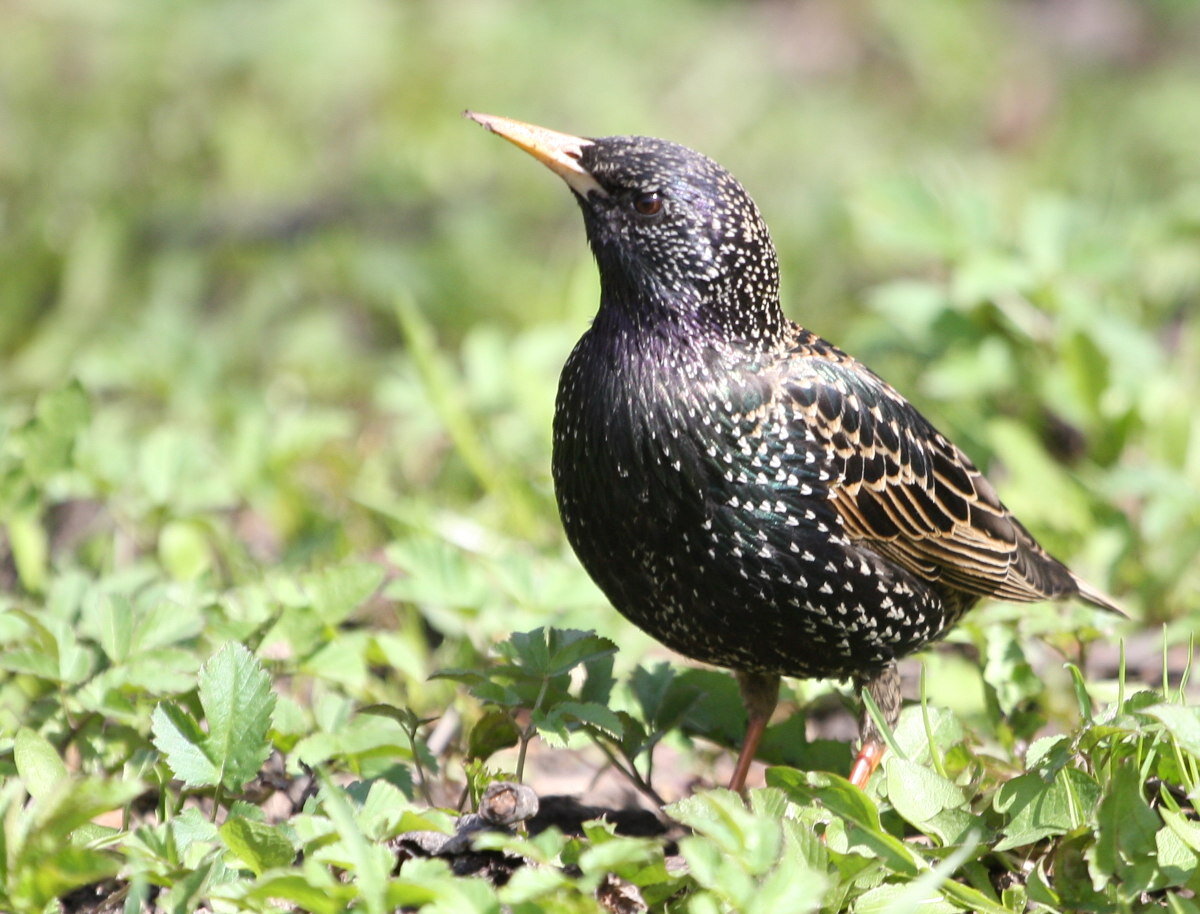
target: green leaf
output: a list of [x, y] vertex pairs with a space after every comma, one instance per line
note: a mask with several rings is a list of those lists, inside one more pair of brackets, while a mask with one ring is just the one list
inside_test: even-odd
[[290, 864], [294, 859], [297, 852], [280, 828], [239, 816], [231, 816], [219, 829], [220, 838], [228, 849], [258, 875], [270, 868]]
[[389, 909], [385, 899], [385, 890], [388, 874], [394, 864], [394, 857], [385, 847], [367, 840], [354, 816], [354, 811], [344, 792], [325, 776], [321, 776], [319, 796], [320, 804], [336, 827], [339, 838], [338, 845], [345, 853], [342, 864], [354, 870], [364, 909], [372, 914], [382, 914]]
[[1200, 825], [1176, 811], [1165, 807], [1159, 807], [1159, 813], [1165, 823], [1187, 847], [1200, 855]]
[[620, 740], [623, 730], [620, 717], [610, 709], [602, 705], [592, 702], [562, 701], [555, 706], [555, 710], [567, 719], [596, 728], [615, 740]]
[[220, 771], [206, 753], [206, 736], [196, 721], [182, 708], [172, 703], [163, 702], [156, 707], [151, 718], [153, 741], [156, 748], [164, 755], [173, 775], [189, 787], [211, 787], [220, 783]]
[[36, 417], [47, 431], [62, 437], [72, 437], [85, 427], [90, 417], [91, 412], [89, 398], [78, 380], [73, 380], [65, 386], [57, 390], [39, 395], [36, 407]]
[[6, 524], [7, 538], [13, 561], [22, 585], [32, 593], [42, 593], [47, 585], [49, 557], [49, 536], [38, 512], [30, 510], [10, 514]]
[[915, 893], [912, 884], [895, 884], [887, 883], [868, 890], [856, 899], [854, 906], [854, 914], [955, 914], [965, 909], [945, 899], [936, 885], [923, 885]]
[[183, 520], [173, 520], [166, 523], [160, 532], [158, 542], [158, 555], [163, 567], [176, 581], [191, 581], [197, 579], [212, 567], [213, 555], [207, 531], [198, 522]]
[[979, 819], [967, 810], [967, 802], [960, 788], [926, 767], [895, 756], [889, 756], [884, 763], [888, 798], [899, 815], [918, 828], [938, 838], [944, 846], [962, 842], [970, 831], [979, 829]]
[[406, 732], [413, 733], [423, 724], [429, 722], [419, 718], [410, 708], [391, 705], [384, 703], [376, 703], [361, 708], [358, 713], [385, 717], [396, 721]]
[[1107, 881], [1107, 877], [1115, 877], [1126, 883], [1131, 891], [1140, 892], [1147, 888], [1153, 875], [1156, 833], [1162, 826], [1158, 816], [1149, 807], [1142, 795], [1141, 778], [1136, 768], [1129, 764], [1116, 767], [1096, 811], [1097, 833], [1096, 844], [1086, 852], [1097, 885]]
[[208, 737], [204, 744], [205, 752], [217, 769], [219, 782], [227, 788], [236, 791], [257, 774], [270, 752], [270, 746], [266, 739], [275, 702], [269, 675], [258, 660], [241, 644], [231, 642], [224, 647], [201, 669], [199, 677], [199, 697], [208, 725]]
[[378, 590], [384, 579], [384, 571], [379, 565], [368, 563], [349, 563], [326, 568], [305, 577], [303, 582], [312, 602], [312, 608], [326, 626], [336, 627]]
[[336, 881], [325, 867], [307, 865], [302, 873], [285, 872], [271, 875], [257, 881], [247, 898], [262, 902], [272, 902], [277, 899], [294, 903], [299, 909], [317, 914], [341, 914], [347, 910], [356, 894], [355, 886]]
[[1196, 877], [1200, 863], [1200, 855], [1179, 837], [1178, 833], [1169, 825], [1158, 831], [1155, 836], [1154, 858], [1156, 862], [1158, 872], [1151, 884], [1154, 891], [1165, 887], [1186, 885]]
[[1099, 801], [1101, 792], [1098, 784], [1086, 774], [1072, 768], [1064, 768], [1048, 783], [1036, 774], [1022, 775], [1003, 784], [993, 800], [994, 810], [1010, 817], [1003, 829], [1004, 836], [993, 850], [1006, 850], [1035, 843], [1048, 836], [1064, 834], [1084, 824]]
[[878, 808], [868, 796], [845, 779], [835, 775], [817, 772], [805, 772], [783, 767], [767, 768], [766, 781], [769, 786], [778, 787], [799, 803], [819, 802], [835, 814], [868, 830], [882, 831]]
[[94, 604], [94, 608], [88, 615], [87, 623], [94, 628], [101, 647], [107, 657], [115, 663], [121, 663], [129, 657], [131, 649], [134, 629], [135, 611], [131, 601], [125, 595], [111, 595], [105, 594]]
[[1160, 703], [1144, 709], [1142, 712], [1159, 720], [1183, 750], [1200, 759], [1200, 708], [1170, 703]]
[[27, 727], [22, 727], [16, 734], [13, 749], [17, 772], [27, 792], [35, 799], [42, 799], [51, 794], [56, 786], [68, 776], [66, 766], [51, 743], [42, 735]]
[[520, 737], [520, 731], [509, 712], [498, 709], [494, 709], [485, 713], [471, 729], [468, 739], [467, 758], [485, 760], [494, 753], [517, 744]]
[[376, 780], [371, 783], [366, 796], [361, 805], [357, 817], [363, 832], [374, 841], [381, 841], [395, 833], [398, 824], [407, 816], [411, 816], [410, 804], [404, 793], [392, 783], [384, 780]]
[[530, 674], [538, 677], [551, 678], [565, 674], [580, 664], [584, 664], [616, 652], [617, 646], [611, 641], [588, 631], [540, 628], [527, 632], [513, 634], [507, 641], [497, 645], [497, 651], [504, 657]]

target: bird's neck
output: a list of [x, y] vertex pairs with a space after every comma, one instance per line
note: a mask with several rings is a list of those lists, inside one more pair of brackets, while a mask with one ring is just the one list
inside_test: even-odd
[[602, 274], [600, 314], [629, 334], [649, 340], [658, 340], [675, 338], [759, 351], [775, 349], [785, 337], [788, 323], [779, 304], [777, 289], [765, 290], [760, 285], [753, 288], [688, 286], [681, 289], [669, 288], [657, 280], [628, 282]]

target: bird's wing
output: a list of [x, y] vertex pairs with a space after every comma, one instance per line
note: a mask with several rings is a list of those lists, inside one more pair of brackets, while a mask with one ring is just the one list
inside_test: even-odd
[[940, 582], [967, 593], [1016, 601], [1030, 601], [1074, 594], [1103, 608], [1116, 609], [1111, 602], [1079, 580], [1062, 564], [1049, 555], [1000, 501], [994, 489], [963, 452], [941, 434], [894, 389], [850, 357], [833, 348], [814, 354], [795, 354], [788, 362], [779, 386], [793, 428], [802, 427], [817, 458], [814, 469], [848, 534], [924, 579]]

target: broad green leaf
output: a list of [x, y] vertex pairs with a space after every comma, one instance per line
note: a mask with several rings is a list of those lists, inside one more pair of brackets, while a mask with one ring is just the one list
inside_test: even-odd
[[243, 645], [231, 642], [223, 648], [201, 669], [199, 677], [199, 697], [208, 725], [208, 736], [204, 744], [205, 752], [216, 768], [219, 783], [232, 790], [237, 790], [257, 774], [271, 750], [266, 738], [275, 701], [270, 677], [259, 661]]
[[20, 580], [25, 589], [33, 593], [42, 593], [48, 584], [49, 536], [37, 512], [23, 511], [10, 515], [5, 526], [9, 548]]
[[133, 634], [132, 646], [134, 651], [143, 652], [158, 648], [174, 646], [194, 638], [204, 630], [204, 616], [200, 613], [187, 611], [180, 605], [168, 599], [163, 599], [154, 602], [149, 608], [139, 612]]
[[39, 422], [50, 432], [63, 437], [73, 436], [87, 424], [91, 411], [89, 397], [78, 380], [73, 380], [62, 388], [39, 395], [36, 407], [36, 415]]
[[29, 821], [35, 827], [52, 834], [57, 838], [64, 838], [100, 814], [122, 807], [140, 794], [144, 787], [138, 782], [88, 775], [77, 775], [56, 782], [51, 791], [31, 804]]
[[398, 823], [410, 809], [410, 803], [404, 793], [393, 784], [383, 780], [375, 780], [370, 785], [369, 791], [359, 810], [358, 819], [363, 832], [374, 840], [380, 841], [394, 834]]
[[832, 812], [866, 829], [873, 831], [882, 831], [878, 808], [869, 797], [847, 780], [835, 775], [816, 772], [804, 772], [782, 767], [767, 768], [766, 781], [769, 786], [780, 788], [794, 800], [801, 803], [820, 802]]
[[485, 713], [471, 729], [468, 738], [467, 758], [486, 760], [495, 752], [517, 745], [521, 733], [511, 715], [504, 710], [494, 709]]
[[1191, 882], [1200, 870], [1200, 857], [1169, 825], [1156, 832], [1154, 855], [1158, 872], [1152, 883], [1153, 890], [1171, 886], [1180, 886]]
[[414, 733], [422, 725], [429, 722], [429, 720], [421, 720], [410, 708], [391, 705], [383, 703], [377, 703], [360, 708], [359, 713], [384, 717], [394, 720], [407, 732]]
[[623, 732], [620, 717], [610, 709], [598, 703], [590, 702], [563, 701], [556, 705], [555, 710], [566, 718], [595, 728], [603, 732], [615, 740], [620, 740]]
[[45, 846], [45, 852], [34, 856], [25, 856], [15, 861], [15, 877], [9, 887], [9, 896], [15, 908], [32, 912], [41, 910], [48, 904], [74, 889], [91, 884], [115, 875], [121, 867], [121, 860], [107, 852], [61, 842]]
[[1200, 708], [1170, 703], [1160, 703], [1147, 708], [1142, 712], [1155, 718], [1163, 723], [1167, 730], [1183, 750], [1200, 759]]
[[211, 787], [220, 783], [221, 772], [206, 752], [206, 736], [196, 721], [180, 707], [172, 703], [163, 702], [156, 707], [151, 719], [154, 746], [165, 756], [167, 763], [175, 777], [192, 787]]
[[165, 523], [158, 537], [158, 556], [163, 567], [176, 581], [193, 581], [209, 570], [213, 562], [213, 554], [208, 533], [200, 523], [187, 520], [172, 520]]
[[1165, 823], [1187, 847], [1196, 853], [1200, 855], [1200, 825], [1176, 811], [1165, 807], [1159, 807], [1159, 813]]
[[231, 816], [219, 827], [219, 834], [226, 847], [258, 875], [262, 875], [265, 870], [286, 865], [294, 861], [296, 850], [280, 828], [239, 816]]
[[910, 885], [888, 883], [869, 890], [855, 900], [854, 909], [855, 914], [954, 914], [966, 909], [944, 898], [942, 894], [936, 886], [925, 887], [920, 893], [915, 895]]
[[1129, 764], [1117, 766], [1095, 813], [1097, 828], [1096, 842], [1086, 853], [1096, 884], [1101, 884], [1113, 877], [1119, 879], [1129, 891], [1140, 893], [1149, 887], [1155, 868], [1156, 833], [1163, 826], [1158, 816], [1149, 806], [1142, 795], [1142, 781], [1137, 769]]
[[961, 722], [955, 714], [944, 708], [933, 706], [927, 708], [929, 723], [928, 731], [922, 710], [918, 705], [904, 709], [894, 731], [896, 742], [909, 761], [927, 766], [931, 764], [929, 742], [932, 735], [935, 751], [943, 754], [964, 739], [964, 730]]
[[110, 660], [116, 663], [124, 662], [130, 655], [135, 624], [135, 610], [128, 596], [104, 594], [98, 599], [89, 613], [88, 621], [95, 630], [100, 646]]
[[979, 830], [979, 820], [967, 808], [967, 802], [961, 789], [932, 770], [916, 763], [894, 756], [888, 756], [884, 763], [888, 799], [899, 815], [918, 828], [935, 836], [945, 845], [961, 843], [972, 829]]
[[317, 914], [340, 914], [347, 910], [356, 893], [354, 886], [333, 879], [326, 867], [306, 866], [303, 873], [284, 871], [267, 875], [255, 883], [247, 898], [261, 902], [269, 902], [277, 899], [295, 904], [299, 909]]
[[1004, 837], [993, 849], [1004, 850], [1035, 843], [1048, 836], [1064, 834], [1086, 823], [1100, 798], [1100, 787], [1091, 777], [1073, 768], [1064, 768], [1048, 783], [1036, 774], [1022, 775], [1003, 784], [993, 800], [993, 807], [997, 812], [1008, 816], [1008, 821], [1002, 830]]
[[51, 743], [42, 735], [26, 726], [17, 731], [13, 747], [14, 759], [18, 774], [27, 792], [36, 800], [45, 798], [52, 793], [57, 784], [67, 778], [67, 768]]
[[311, 598], [313, 609], [325, 625], [333, 627], [339, 625], [378, 589], [384, 578], [384, 571], [379, 565], [368, 563], [350, 563], [326, 568], [304, 578], [304, 585]]

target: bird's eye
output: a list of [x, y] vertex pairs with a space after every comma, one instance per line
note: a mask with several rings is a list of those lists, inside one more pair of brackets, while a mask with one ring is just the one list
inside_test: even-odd
[[663, 200], [660, 194], [656, 192], [648, 192], [640, 194], [634, 198], [633, 205], [635, 210], [640, 214], [646, 216], [652, 216], [657, 214], [663, 209]]

